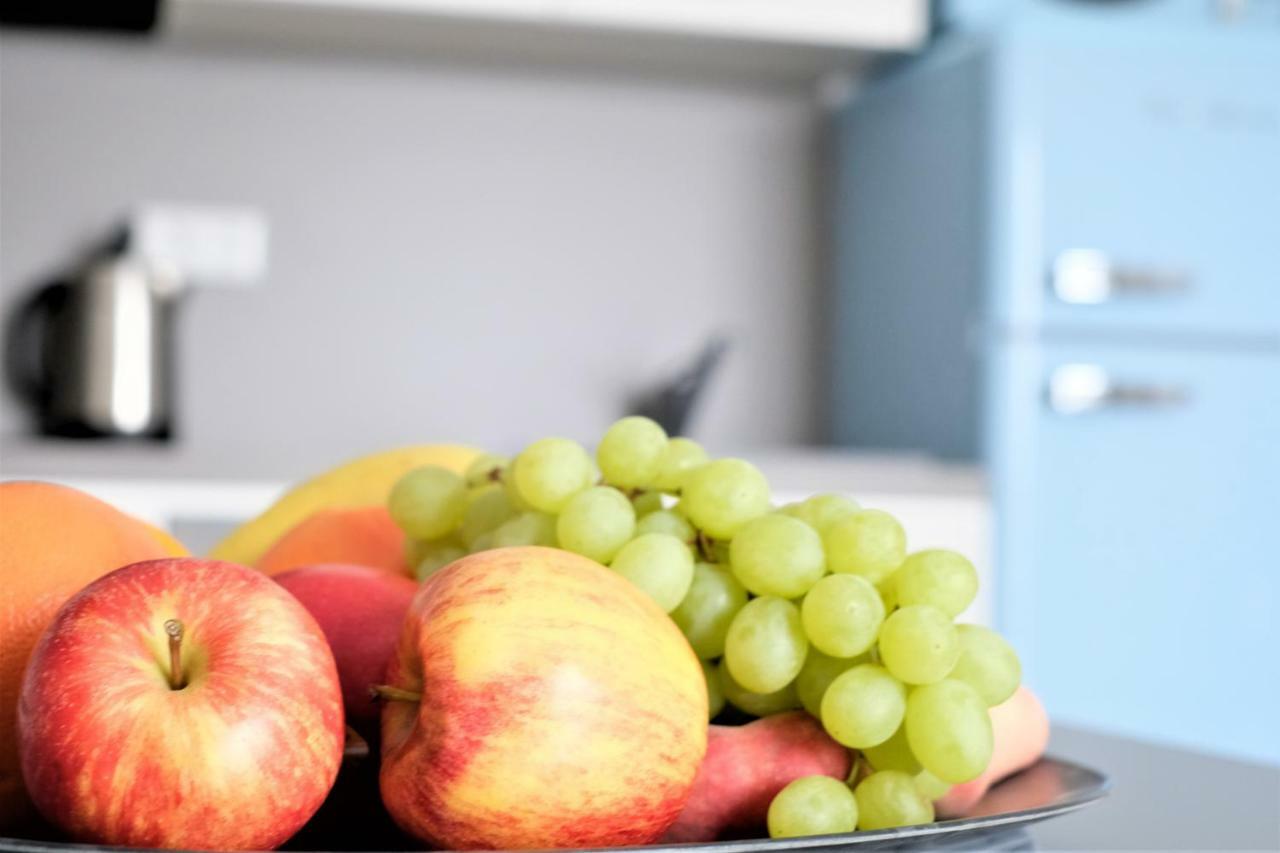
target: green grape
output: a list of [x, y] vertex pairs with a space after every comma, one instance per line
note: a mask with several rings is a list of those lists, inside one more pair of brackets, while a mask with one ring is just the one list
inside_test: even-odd
[[747, 602], [747, 592], [730, 572], [721, 567], [705, 563], [697, 563], [694, 568], [693, 580], [684, 598], [671, 614], [672, 619], [684, 634], [696, 654], [703, 660], [721, 656], [724, 652], [726, 635], [734, 616]]
[[957, 630], [945, 613], [930, 605], [913, 605], [896, 609], [882, 624], [879, 640], [879, 650], [882, 661], [894, 676], [909, 684], [917, 685], [934, 683], [946, 677], [955, 665], [960, 653], [960, 642]]
[[654, 491], [646, 491], [635, 495], [632, 501], [636, 517], [640, 518], [663, 509], [662, 493]]
[[526, 447], [516, 458], [512, 467], [512, 479], [521, 497], [531, 508], [550, 513], [558, 513], [571, 497], [590, 486], [594, 477], [594, 468], [590, 457], [578, 443], [565, 438], [543, 438]]
[[669, 440], [660, 457], [657, 474], [652, 484], [654, 488], [671, 493], [679, 491], [688, 472], [708, 461], [707, 453], [698, 443], [688, 438], [678, 437]]
[[391, 490], [388, 500], [388, 510], [399, 527], [410, 537], [426, 540], [440, 538], [451, 532], [460, 522], [466, 507], [467, 490], [463, 478], [453, 471], [437, 466], [424, 466], [410, 471], [400, 478]]
[[660, 461], [668, 440], [666, 433], [660, 425], [647, 417], [629, 416], [619, 420], [608, 428], [597, 448], [596, 459], [605, 480], [609, 484], [625, 489], [643, 488], [652, 484], [658, 476]]
[[898, 606], [896, 587], [894, 580], [896, 573], [890, 575], [876, 587], [881, 599], [886, 614], [891, 614]]
[[481, 534], [474, 539], [468, 548], [470, 553], [476, 553], [492, 549], [496, 547], [494, 543], [494, 533], [490, 531]]
[[694, 573], [693, 558], [688, 547], [674, 536], [658, 533], [650, 533], [639, 536], [627, 543], [618, 551], [611, 564], [612, 568], [652, 597], [664, 611], [669, 613], [679, 605], [690, 588]]
[[714, 719], [724, 708], [726, 701], [726, 697], [714, 665], [704, 659], [700, 662], [706, 685], [708, 697], [708, 720]]
[[510, 463], [510, 458], [489, 453], [483, 453], [475, 458], [466, 469], [464, 478], [468, 487], [475, 488], [489, 483], [501, 481]]
[[909, 555], [894, 575], [894, 584], [899, 605], [926, 604], [934, 606], [953, 618], [965, 610], [974, 599], [978, 589], [978, 575], [971, 562], [957, 552], [941, 549], [929, 549]]
[[712, 562], [728, 567], [730, 566], [730, 543], [722, 541], [714, 541], [711, 546], [712, 556]]
[[515, 511], [503, 486], [497, 483], [491, 483], [472, 490], [468, 493], [466, 506], [458, 531], [458, 536], [467, 547], [472, 547], [479, 536], [492, 531], [498, 526], [515, 515]]
[[905, 555], [906, 539], [904, 530], [893, 516], [878, 510], [860, 510], [830, 524], [822, 536], [831, 572], [859, 574], [877, 586], [902, 563]]
[[779, 690], [764, 694], [749, 691], [734, 680], [723, 659], [716, 670], [721, 688], [728, 703], [748, 714], [758, 717], [768, 716], [797, 708], [799, 704], [794, 683], [789, 683]]
[[556, 529], [560, 547], [607, 564], [635, 533], [636, 523], [633, 505], [623, 493], [611, 486], [596, 486], [585, 490], [572, 497], [564, 507], [558, 519]]
[[795, 681], [796, 691], [802, 705], [813, 717], [821, 719], [821, 703], [828, 687], [835, 678], [852, 667], [866, 661], [866, 656], [850, 659], [835, 658], [825, 654], [815, 648], [811, 647], [802, 668]]
[[467, 550], [452, 537], [437, 540], [419, 541], [415, 550], [415, 575], [419, 581], [424, 581], [438, 570], [460, 558], [467, 555]]
[[689, 471], [683, 483], [681, 504], [683, 511], [694, 525], [716, 539], [731, 540], [739, 528], [747, 522], [769, 511], [769, 491], [767, 481], [756, 467], [741, 459], [721, 459], [706, 463]]
[[733, 538], [730, 547], [730, 564], [736, 577], [748, 590], [757, 595], [769, 595], [789, 599], [805, 594], [825, 573], [826, 565], [821, 539], [813, 529], [801, 521], [784, 515], [771, 514], [761, 516], [743, 524]]
[[837, 657], [846, 658], [866, 652], [875, 641], [885, 615], [882, 601], [875, 587], [858, 575], [839, 574], [827, 576], [818, 581], [806, 595], [801, 608], [802, 622], [806, 633], [813, 645], [827, 654]]
[[868, 663], [854, 667], [838, 676], [831, 682], [821, 702], [820, 715], [824, 727], [833, 739], [850, 748], [865, 748], [880, 744], [889, 739], [902, 723], [907, 703], [906, 688], [883, 667]]
[[802, 627], [798, 607], [784, 599], [764, 595], [750, 601], [738, 611], [731, 622], [726, 636], [724, 658], [735, 681], [747, 689], [762, 694], [772, 693], [784, 687], [795, 679], [803, 665], [809, 646]]
[[820, 494], [812, 497], [802, 502], [782, 508], [785, 513], [806, 523], [821, 535], [834, 523], [859, 511], [860, 507], [855, 501], [842, 495], [834, 494]]
[[527, 511], [510, 519], [497, 527], [493, 532], [492, 539], [493, 547], [536, 546], [554, 547], [558, 544], [556, 536], [556, 518], [550, 515], [531, 511]]
[[793, 780], [774, 796], [767, 811], [767, 827], [771, 838], [787, 838], [852, 832], [856, 828], [858, 817], [858, 806], [853, 793], [843, 781], [826, 776], [814, 775]]
[[854, 791], [858, 807], [858, 830], [885, 829], [931, 823], [935, 817], [931, 801], [922, 795], [911, 775], [900, 771], [886, 770], [870, 774], [858, 784]]
[[925, 798], [931, 802], [935, 802], [947, 794], [951, 788], [950, 784], [939, 779], [927, 770], [922, 769], [914, 775], [914, 781], [917, 788]]
[[921, 769], [920, 763], [911, 752], [906, 734], [905, 726], [900, 725], [891, 737], [882, 743], [872, 747], [863, 748], [861, 752], [875, 770], [896, 770], [916, 775]]
[[1020, 663], [1015, 651], [998, 633], [982, 626], [969, 624], [956, 625], [959, 636], [961, 651], [958, 659], [948, 678], [962, 681], [973, 687], [988, 707], [998, 705], [1011, 697], [1018, 687], [1021, 677]]
[[640, 518], [636, 525], [636, 534], [651, 533], [664, 533], [674, 536], [687, 544], [692, 544], [696, 538], [696, 532], [692, 525], [684, 517], [673, 511], [663, 509], [648, 514]]
[[991, 721], [985, 704], [977, 692], [965, 682], [947, 679], [914, 689], [908, 699], [905, 725], [911, 750], [925, 769], [943, 781], [956, 784], [976, 778], [986, 769], [993, 751], [993, 735]]

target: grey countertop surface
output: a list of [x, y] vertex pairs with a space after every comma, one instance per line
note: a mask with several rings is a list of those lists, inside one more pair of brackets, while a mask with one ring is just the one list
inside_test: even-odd
[[1113, 785], [1108, 797], [1079, 811], [1032, 826], [1029, 831], [1037, 849], [1246, 850], [1280, 850], [1280, 767], [1249, 763], [1063, 726], [1054, 726], [1049, 752], [1107, 773]]

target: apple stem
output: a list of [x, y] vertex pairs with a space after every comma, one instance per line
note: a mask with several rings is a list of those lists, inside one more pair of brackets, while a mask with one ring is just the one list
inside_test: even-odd
[[368, 742], [357, 732], [352, 727], [348, 725], [345, 730], [344, 759], [351, 760], [362, 759], [368, 756], [370, 751]]
[[372, 685], [370, 689], [370, 693], [374, 700], [420, 702], [423, 694], [389, 685]]
[[179, 619], [168, 619], [164, 624], [164, 630], [168, 637], [170, 665], [169, 670], [169, 684], [172, 690], [179, 690], [186, 686], [181, 660], [181, 645], [185, 628]]

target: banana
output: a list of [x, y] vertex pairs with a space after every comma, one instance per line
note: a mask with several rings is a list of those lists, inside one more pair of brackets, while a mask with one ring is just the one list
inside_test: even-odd
[[420, 445], [380, 452], [354, 459], [294, 487], [260, 515], [238, 527], [210, 551], [209, 557], [252, 566], [283, 535], [303, 520], [321, 509], [340, 507], [353, 507], [383, 504], [396, 481], [409, 470], [425, 465], [438, 465], [461, 473], [481, 451], [457, 445]]

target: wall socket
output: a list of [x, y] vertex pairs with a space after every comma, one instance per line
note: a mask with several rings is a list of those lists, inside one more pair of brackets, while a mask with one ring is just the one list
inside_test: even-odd
[[153, 264], [163, 265], [179, 277], [184, 286], [238, 288], [257, 286], [264, 280], [267, 268], [269, 233], [266, 215], [254, 208], [157, 203], [145, 203], [136, 207], [128, 216], [125, 254]]

